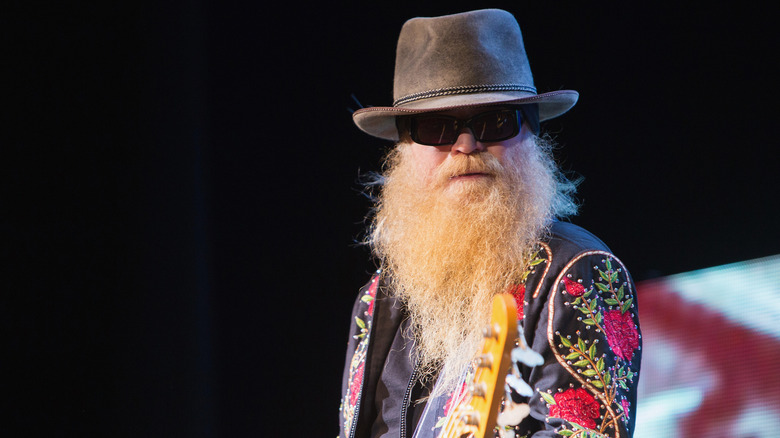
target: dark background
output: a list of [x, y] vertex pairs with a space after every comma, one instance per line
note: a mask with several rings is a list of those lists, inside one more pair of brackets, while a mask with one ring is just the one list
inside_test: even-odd
[[51, 5], [39, 2], [12, 2], [4, 14], [2, 133], [0, 148], [0, 313], [3, 430], [10, 436], [75, 435], [147, 437], [335, 436], [343, 356], [352, 300], [373, 269], [365, 249], [356, 246], [367, 205], [357, 181], [361, 172], [376, 170], [386, 143], [361, 134], [350, 121], [351, 92], [365, 105], [390, 105], [395, 42], [402, 22], [411, 17], [452, 13], [482, 7], [500, 7], [513, 11], [521, 23], [538, 90], [576, 89], [581, 100], [571, 112], [543, 126], [562, 146], [557, 155], [563, 167], [586, 177], [580, 191], [583, 210], [573, 221], [600, 235], [640, 280], [778, 253], [777, 160], [777, 29], [769, 11], [736, 1], [717, 5], [576, 6], [554, 2], [451, 2], [448, 7], [372, 2], [272, 5], [249, 2], [172, 1]]

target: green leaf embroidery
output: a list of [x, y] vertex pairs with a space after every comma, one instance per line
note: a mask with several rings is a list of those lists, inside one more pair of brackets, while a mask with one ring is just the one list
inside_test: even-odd
[[564, 346], [569, 347], [573, 346], [572, 345], [572, 344], [567, 338], [562, 335], [560, 335], [561, 342]]
[[596, 370], [592, 369], [587, 369], [582, 372], [582, 374], [588, 377], [592, 377], [598, 374], [598, 373]]
[[622, 306], [621, 309], [621, 313], [626, 313], [626, 311], [630, 308], [633, 301], [633, 298], [629, 298]]
[[573, 352], [571, 353], [564, 358], [567, 360], [572, 360], [577, 359], [581, 356], [579, 352]]
[[555, 405], [556, 403], [552, 395], [549, 394], [545, 392], [540, 392], [540, 394], [545, 401], [547, 403], [551, 405]]
[[588, 365], [590, 362], [586, 359], [584, 359], [574, 363], [573, 366], [579, 367], [583, 367]]
[[602, 292], [608, 292], [610, 289], [607, 285], [600, 283], [595, 283], [596, 287]]
[[603, 301], [607, 304], [612, 305], [618, 305], [620, 304], [619, 301], [613, 298], [607, 298]]
[[361, 330], [364, 330], [366, 327], [365, 322], [361, 319], [359, 317], [355, 317], [356, 323]]

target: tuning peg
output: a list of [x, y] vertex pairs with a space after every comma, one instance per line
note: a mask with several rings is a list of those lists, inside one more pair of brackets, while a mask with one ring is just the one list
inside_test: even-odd
[[493, 364], [493, 357], [491, 353], [488, 353], [477, 356], [475, 362], [476, 362], [476, 366], [480, 368], [491, 368]]
[[484, 338], [493, 338], [497, 339], [499, 336], [501, 329], [500, 325], [498, 323], [494, 323], [494, 324], [484, 327], [482, 332]]
[[461, 415], [461, 420], [464, 424], [472, 426], [479, 426], [480, 419], [479, 417], [479, 413], [475, 411], [474, 411]]
[[481, 382], [476, 384], [471, 384], [468, 389], [470, 394], [478, 397], [485, 398], [487, 393], [487, 386], [485, 382]]

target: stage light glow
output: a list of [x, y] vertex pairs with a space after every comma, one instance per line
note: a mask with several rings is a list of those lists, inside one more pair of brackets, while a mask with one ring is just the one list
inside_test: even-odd
[[637, 284], [643, 340], [643, 352], [635, 438], [662, 437], [673, 438], [706, 437], [751, 438], [776, 436], [780, 419], [780, 379], [776, 378], [776, 370], [780, 357], [780, 284], [780, 255], [673, 275]]

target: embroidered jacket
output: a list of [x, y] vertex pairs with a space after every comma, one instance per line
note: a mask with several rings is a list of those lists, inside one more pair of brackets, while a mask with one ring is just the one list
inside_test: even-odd
[[[539, 243], [537, 256], [523, 281], [511, 290], [518, 305], [518, 315], [527, 344], [542, 356], [544, 363], [534, 368], [519, 364], [523, 380], [534, 390], [531, 398], [512, 394], [514, 402], [529, 404], [530, 414], [517, 425], [496, 430], [497, 435], [512, 437], [549, 437], [560, 436], [629, 438], [633, 435], [639, 369], [641, 358], [641, 337], [634, 284], [627, 269], [598, 238], [578, 226], [557, 221], [552, 227], [549, 239]], [[383, 371], [390, 344], [404, 316], [398, 302], [387, 293], [386, 280], [378, 271], [361, 290], [355, 303], [343, 379], [340, 424], [342, 438], [368, 438], [376, 415], [374, 390]], [[452, 406], [457, 394], [429, 399], [414, 431], [415, 438], [438, 437], [443, 418], [454, 411]], [[406, 412], [398, 412], [401, 419], [401, 437], [406, 436]], [[401, 403], [402, 409], [408, 409], [409, 401]]]

